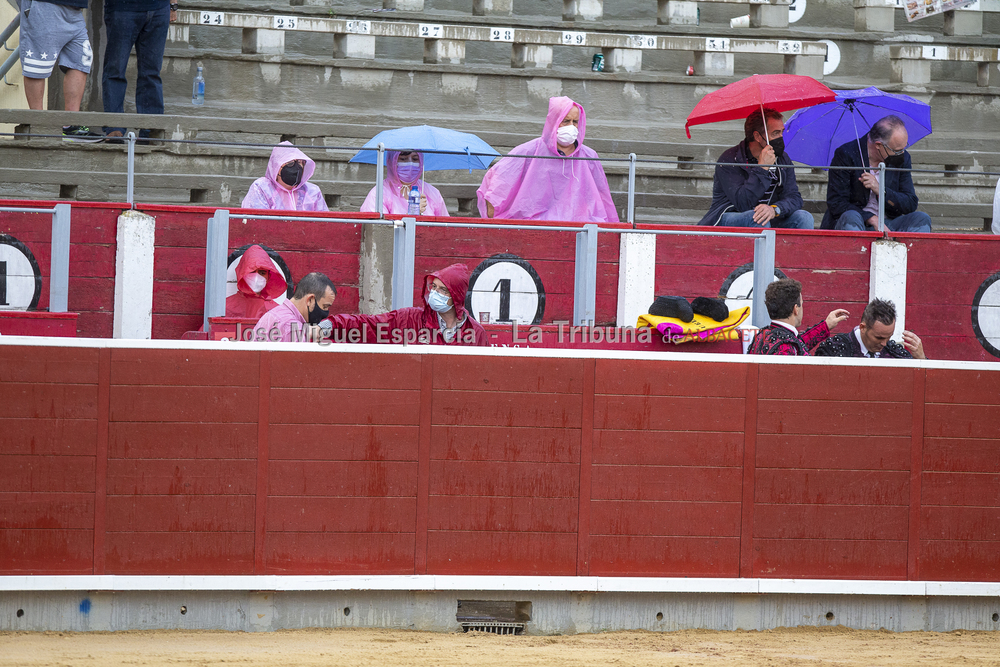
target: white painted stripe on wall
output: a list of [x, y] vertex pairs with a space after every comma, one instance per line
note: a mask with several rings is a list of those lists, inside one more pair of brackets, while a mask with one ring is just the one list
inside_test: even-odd
[[710, 578], [478, 576], [401, 575], [295, 576], [284, 575], [212, 576], [132, 576], [100, 575], [26, 576], [0, 576], [0, 591], [11, 592], [82, 591], [346, 591], [350, 590], [395, 591], [611, 592], [628, 593], [715, 593], [764, 594], [989, 597], [1000, 596], [1000, 582], [960, 582]]

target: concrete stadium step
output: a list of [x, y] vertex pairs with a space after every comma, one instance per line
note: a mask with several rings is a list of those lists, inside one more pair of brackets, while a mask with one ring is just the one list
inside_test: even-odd
[[[714, 26], [662, 26], [645, 30], [643, 34], [702, 37], [713, 36], [734, 39], [795, 40], [814, 43], [820, 40], [832, 40], [839, 50], [840, 66], [826, 78], [844, 77], [856, 72], [864, 72], [869, 81], [889, 81], [893, 71], [890, 55], [890, 46], [908, 43], [946, 45], [961, 47], [995, 47], [995, 36], [946, 36], [910, 30], [903, 34], [856, 33], [852, 30], [825, 27], [778, 29], [772, 28], [750, 33], [743, 30]], [[194, 25], [189, 27], [187, 41], [172, 42], [174, 49], [189, 46], [196, 51], [203, 50], [197, 57], [211, 59], [213, 53], [241, 53], [244, 49], [244, 31], [240, 28]], [[330, 33], [282, 31], [284, 56], [268, 54], [269, 62], [291, 62], [299, 58], [333, 58], [335, 41]], [[375, 41], [375, 61], [402, 61], [408, 63], [422, 63], [425, 55], [423, 39], [379, 36]], [[681, 74], [694, 62], [691, 51], [670, 51], [643, 49], [641, 57], [643, 71]], [[508, 66], [511, 60], [510, 43], [464, 42], [464, 64]], [[590, 69], [592, 55], [600, 48], [557, 46], [551, 52], [552, 67], [586, 71]], [[784, 66], [781, 58], [773, 55], [738, 53], [733, 61], [735, 75], [743, 76], [756, 72], [781, 72]], [[934, 61], [931, 65], [932, 80], [976, 83], [977, 70], [969, 64], [949, 61]], [[610, 24], [603, 24], [589, 29], [623, 33], [623, 27]], [[529, 23], [531, 28], [561, 28], [534, 23]], [[996, 72], [994, 85], [1000, 85], [1000, 72]], [[181, 56], [171, 48], [169, 54]]]
[[[307, 142], [300, 146], [318, 163], [313, 181], [322, 188], [331, 209], [356, 210], [374, 183], [374, 166], [347, 163], [355, 149], [335, 150], [328, 146], [359, 145], [383, 126], [244, 119], [125, 116], [126, 122], [160, 127], [178, 136], [219, 141], [250, 141], [273, 145], [280, 137], [275, 131], [279, 127]], [[165, 143], [161, 146], [138, 146], [135, 180], [137, 199], [150, 203], [192, 203], [236, 207], [253, 181], [264, 173], [270, 147]], [[66, 144], [56, 138], [0, 142], [0, 173], [0, 195], [12, 197], [41, 196], [88, 200], [124, 200], [126, 163], [125, 146]], [[665, 163], [639, 163], [636, 170], [638, 221], [696, 222], [710, 205], [713, 171], [712, 166]], [[914, 174], [922, 209], [934, 216], [936, 228], [979, 232], [992, 214], [991, 204], [996, 178], [970, 172], [947, 176], [919, 173]], [[712, 145], [594, 139], [588, 142], [606, 158], [605, 167], [616, 203], [623, 212], [627, 199], [627, 163], [621, 160], [626, 149], [661, 161], [670, 152], [696, 153], [709, 162], [729, 144]], [[475, 193], [484, 172], [431, 172], [428, 180], [441, 189], [453, 214], [475, 215]], [[818, 214], [825, 210], [826, 175], [821, 170], [800, 169], [797, 176], [808, 210]], [[35, 132], [64, 123], [67, 112], [5, 112], [0, 112], [0, 122], [18, 120]], [[536, 134], [508, 134], [480, 129], [480, 134], [503, 150]], [[107, 114], [77, 114], [80, 121], [96, 126], [109, 121]], [[965, 154], [954, 151], [938, 151], [950, 160]], [[1000, 164], [1000, 153], [991, 153], [986, 159]], [[971, 138], [953, 137], [954, 143], [973, 143]]]

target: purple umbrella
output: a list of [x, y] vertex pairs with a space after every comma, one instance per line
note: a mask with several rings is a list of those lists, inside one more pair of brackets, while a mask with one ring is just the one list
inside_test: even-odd
[[932, 132], [929, 105], [906, 95], [886, 93], [874, 87], [859, 90], [839, 91], [834, 101], [799, 110], [789, 119], [783, 135], [786, 152], [793, 161], [821, 168], [830, 165], [836, 149], [848, 141], [860, 140], [875, 122], [888, 115], [895, 115], [902, 119], [907, 129], [909, 144], [915, 143]]

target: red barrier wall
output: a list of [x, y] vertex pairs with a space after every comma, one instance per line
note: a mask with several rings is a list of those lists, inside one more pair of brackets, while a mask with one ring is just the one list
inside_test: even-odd
[[0, 351], [0, 574], [255, 574], [363, 573], [775, 577], [1000, 581], [1000, 370], [799, 364], [424, 354], [1, 346]]
[[[982, 288], [1000, 277], [1000, 237], [990, 235], [894, 234], [908, 246], [906, 326], [922, 337], [928, 356], [938, 359], [997, 361], [1000, 331], [977, 332], [974, 323]], [[420, 227], [416, 236], [414, 303], [419, 303], [423, 276], [454, 261], [466, 262], [471, 271], [494, 255], [506, 253], [521, 257], [537, 273], [546, 293], [543, 323], [571, 319], [575, 247], [574, 232], [557, 232]], [[845, 307], [853, 313], [849, 325], [857, 322], [868, 298], [871, 244], [880, 237], [877, 233], [777, 230], [776, 268], [805, 285], [806, 324], [821, 320], [831, 309]], [[203, 308], [206, 223], [215, 210], [207, 207], [141, 206], [141, 210], [157, 217], [154, 275], [153, 337], [176, 338], [201, 326]], [[230, 227], [230, 251], [250, 243], [264, 243], [283, 255], [295, 279], [314, 269], [326, 272], [338, 286], [339, 296], [332, 313], [355, 313], [358, 309], [361, 225], [245, 220], [233, 209]], [[73, 203], [69, 309], [80, 313], [78, 335], [91, 337], [111, 337], [113, 310], [116, 218], [123, 205]], [[740, 238], [662, 236], [657, 243], [655, 293], [692, 297], [724, 293], [728, 281], [753, 259], [752, 241]], [[47, 307], [50, 216], [45, 214], [1, 213], [0, 229], [31, 246], [42, 269], [44, 283], [39, 308]], [[616, 234], [603, 233], [598, 241], [597, 325], [614, 323], [617, 306], [619, 240]], [[17, 202], [0, 204], [52, 206], [50, 202]], [[372, 214], [338, 213], [331, 216], [365, 218]], [[676, 227], [637, 225], [643, 229], [685, 229]], [[545, 223], [578, 227], [574, 223]]]
[[[80, 314], [77, 323], [79, 335], [90, 337], [111, 337], [113, 325], [114, 287], [117, 219], [125, 204], [73, 203], [72, 208], [68, 303], [68, 310]], [[36, 310], [46, 310], [48, 306], [51, 247], [52, 215], [47, 213], [2, 212], [0, 216], [0, 233], [10, 235], [27, 246], [36, 260], [42, 276], [42, 289]], [[46, 201], [0, 200], [0, 206], [51, 208], [56, 202]]]

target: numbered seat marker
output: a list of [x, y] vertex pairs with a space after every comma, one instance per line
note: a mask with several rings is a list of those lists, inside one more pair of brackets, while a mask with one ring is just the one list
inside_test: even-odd
[[657, 46], [657, 40], [656, 36], [644, 35], [630, 35], [629, 38], [633, 48], [648, 49], [655, 49]]
[[705, 39], [705, 51], [729, 52], [730, 48], [730, 38], [714, 38], [710, 37]]
[[922, 48], [922, 55], [924, 59], [939, 60], [947, 60], [949, 56], [949, 47], [945, 46], [931, 45], [924, 45]]
[[443, 33], [443, 25], [437, 24], [424, 24], [419, 24], [418, 33], [421, 38], [437, 39], [442, 37]]
[[508, 27], [491, 27], [490, 32], [489, 41], [504, 42], [514, 42], [515, 29]]
[[802, 53], [802, 44], [800, 41], [782, 40], [778, 40], [778, 53], [797, 55]]
[[352, 34], [357, 34], [368, 35], [371, 31], [371, 22], [366, 20], [353, 20], [347, 21], [346, 28], [346, 32]]
[[273, 19], [273, 28], [279, 30], [293, 30], [297, 28], [297, 17], [293, 16], [275, 16]]
[[204, 11], [200, 13], [199, 25], [224, 25], [224, 14], [221, 12], [214, 12]]
[[587, 38], [585, 32], [580, 32], [562, 31], [562, 44], [569, 46], [582, 46], [586, 44]]

